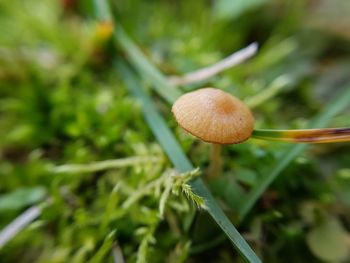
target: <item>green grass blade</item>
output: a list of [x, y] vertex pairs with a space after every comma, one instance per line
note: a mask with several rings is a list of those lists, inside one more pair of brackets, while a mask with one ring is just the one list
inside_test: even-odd
[[[176, 168], [178, 170], [182, 172], [188, 171], [194, 168], [182, 150], [179, 144], [161, 116], [155, 108], [148, 94], [141, 88], [139, 83], [136, 80], [136, 76], [124, 64], [118, 63], [117, 68], [121, 74], [125, 82], [127, 87], [134, 96], [140, 101], [145, 118], [154, 134], [161, 145]], [[202, 197], [205, 201], [208, 212], [227, 235], [246, 262], [261, 262], [261, 261], [226, 216], [200, 178], [190, 182], [194, 192]]]
[[152, 130], [155, 136], [159, 143], [163, 146], [164, 150], [171, 161], [177, 169], [181, 172], [185, 172], [193, 169], [191, 164], [187, 157], [182, 154], [182, 150], [180, 146], [176, 141], [174, 137], [170, 132], [168, 128], [164, 123], [162, 118], [155, 109], [151, 100], [147, 96], [144, 90], [139, 88], [139, 83], [135, 81], [135, 77], [130, 71], [124, 64], [118, 63], [116, 66], [122, 75], [127, 87], [134, 96], [141, 102], [143, 113], [147, 122]]
[[[150, 81], [154, 85], [152, 86], [159, 95], [169, 103], [173, 104], [178, 97], [182, 95], [181, 91], [175, 86], [171, 84], [163, 74], [151, 63], [148, 60], [138, 47], [125, 32], [121, 24], [117, 21], [115, 21], [115, 28], [113, 32], [113, 37], [114, 41], [118, 44], [126, 55], [128, 59], [137, 70], [145, 79]], [[111, 21], [116, 20], [112, 15], [109, 4], [108, 5], [108, 0], [93, 0], [94, 11], [97, 18], [102, 21]]]
[[144, 55], [140, 50], [127, 35], [124, 31], [122, 27], [118, 24], [114, 33], [114, 39], [121, 47], [126, 54], [129, 60], [132, 64], [145, 79], [150, 81], [153, 85], [153, 87], [157, 92], [161, 96], [170, 104], [174, 103], [177, 98], [182, 95], [178, 88], [168, 82], [165, 76], [156, 69], [154, 65], [150, 63]]
[[[269, 186], [288, 165], [304, 150], [309, 146], [305, 144], [300, 145], [293, 145], [287, 148], [287, 149], [276, 162], [276, 166], [272, 167], [270, 171], [266, 173], [261, 182], [257, 184], [255, 188], [251, 190], [241, 207], [239, 211], [239, 217], [241, 221], [244, 218], [252, 208], [257, 201], [259, 199]], [[329, 123], [331, 119], [342, 111], [345, 107], [349, 105], [350, 101], [350, 86], [345, 87], [343, 92], [330, 102], [323, 112], [312, 121], [310, 123], [308, 128], [313, 128], [317, 127], [320, 128], [324, 127]]]

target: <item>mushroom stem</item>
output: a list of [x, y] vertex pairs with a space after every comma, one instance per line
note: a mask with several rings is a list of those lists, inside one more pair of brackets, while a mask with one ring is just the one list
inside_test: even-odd
[[208, 177], [210, 178], [214, 178], [218, 176], [220, 174], [221, 170], [221, 162], [222, 164], [221, 155], [221, 144], [217, 144], [213, 143], [211, 146], [211, 149], [210, 164]]

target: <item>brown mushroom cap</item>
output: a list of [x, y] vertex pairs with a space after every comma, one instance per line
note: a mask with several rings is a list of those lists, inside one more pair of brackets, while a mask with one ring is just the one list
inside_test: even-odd
[[234, 144], [242, 142], [248, 139], [252, 133], [254, 125], [254, 118], [249, 108], [241, 101], [235, 97], [221, 90], [213, 88], [204, 88], [185, 94], [177, 99], [172, 108], [172, 111], [177, 121], [181, 127], [193, 135], [207, 142], [221, 144]]

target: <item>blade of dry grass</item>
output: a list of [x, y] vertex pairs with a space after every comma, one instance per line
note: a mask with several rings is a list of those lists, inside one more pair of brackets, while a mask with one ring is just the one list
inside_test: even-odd
[[263, 129], [254, 129], [252, 136], [253, 138], [266, 140], [286, 142], [295, 143], [326, 143], [343, 142], [350, 141], [350, 128], [326, 128], [324, 129], [311, 129], [289, 130], [285, 130]]
[[[285, 150], [280, 156], [280, 158], [276, 160], [276, 164], [268, 171], [263, 175], [263, 179], [258, 183], [254, 189], [252, 189], [248, 196], [244, 201], [238, 212], [240, 220], [243, 220], [246, 215], [250, 212], [254, 205], [257, 201], [271, 184], [273, 182], [274, 182], [281, 173], [301, 152], [305, 150], [309, 146], [306, 144], [300, 144], [296, 145], [292, 145]], [[330, 102], [328, 104], [323, 111], [310, 122], [309, 128], [320, 127], [318, 128], [324, 127], [330, 122], [332, 118], [338, 114], [348, 106], [350, 102], [350, 86], [346, 86], [341, 93], [337, 96]]]

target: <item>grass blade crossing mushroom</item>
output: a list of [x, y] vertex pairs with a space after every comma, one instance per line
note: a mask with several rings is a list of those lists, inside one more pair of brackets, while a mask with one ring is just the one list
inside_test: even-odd
[[253, 138], [260, 139], [276, 141], [290, 142], [295, 143], [326, 143], [341, 142], [350, 141], [350, 128], [327, 128], [323, 129], [311, 129], [289, 130], [280, 130], [258, 129], [254, 130], [252, 136]]

